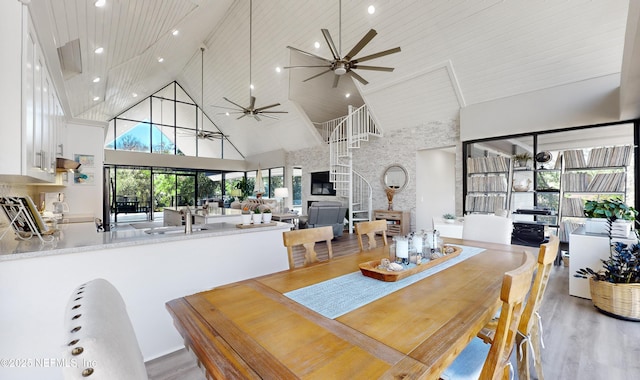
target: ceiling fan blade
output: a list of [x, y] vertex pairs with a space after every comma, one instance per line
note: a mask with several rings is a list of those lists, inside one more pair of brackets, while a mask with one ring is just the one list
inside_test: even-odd
[[302, 54], [316, 58], [328, 62], [326, 63], [331, 63], [331, 60], [329, 60], [320, 56], [304, 51], [291, 46], [287, 46], [287, 48], [298, 52]]
[[243, 118], [249, 114], [245, 112], [246, 113], [244, 113], [240, 116], [237, 118], [235, 119], [238, 120], [240, 119]]
[[390, 67], [371, 66], [359, 65], [355, 65], [351, 67], [353, 68], [351, 69], [373, 70], [376, 71], [383, 71], [390, 72], [394, 71], [394, 68]]
[[340, 54], [336, 48], [334, 43], [328, 30], [326, 29], [321, 29], [323, 35], [327, 43], [334, 58], [334, 60], [339, 60], [340, 58], [339, 54]]
[[301, 68], [309, 68], [326, 67], [330, 67], [330, 65], [306, 65], [302, 66], [302, 65], [300, 66], [291, 66], [283, 67], [284, 69]]
[[288, 111], [260, 111], [260, 114], [277, 113], [288, 113]]
[[365, 79], [353, 71], [350, 71], [346, 74], [349, 75], [350, 75], [360, 82], [364, 85], [366, 85], [369, 83]]
[[219, 108], [224, 109], [232, 110], [237, 111], [241, 111], [236, 108], [225, 107], [223, 106], [211, 105], [211, 107]]
[[340, 75], [335, 75], [334, 77], [333, 86], [331, 87], [336, 88], [337, 88], [339, 80], [340, 80]]
[[271, 105], [260, 107], [255, 109], [256, 112], [262, 111], [269, 108], [275, 107], [280, 105], [280, 103], [276, 103]]
[[256, 98], [254, 96], [250, 96], [250, 104], [248, 108], [248, 109], [253, 110], [254, 110], [255, 102], [256, 102]]
[[344, 58], [345, 59], [349, 61], [352, 58], [364, 48], [377, 34], [376, 30], [372, 29], [370, 29], [370, 30], [347, 54]]
[[402, 48], [398, 47], [395, 47], [397, 48], [390, 49], [376, 53], [360, 58], [355, 59], [350, 62], [355, 63], [356, 63], [365, 61], [395, 53], [400, 52]]
[[329, 69], [327, 70], [322, 72], [306, 79], [302, 81], [304, 82], [308, 81], [319, 76], [332, 71], [333, 70]]
[[253, 116], [257, 121], [261, 121], [261, 120], [258, 116], [257, 114], [253, 114]]
[[223, 99], [234, 105], [238, 107], [242, 110], [246, 110], [246, 108], [232, 101], [225, 97], [223, 97]]

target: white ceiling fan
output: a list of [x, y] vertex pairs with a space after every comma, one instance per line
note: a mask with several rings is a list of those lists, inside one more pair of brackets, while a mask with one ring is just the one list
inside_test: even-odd
[[331, 37], [330, 32], [326, 29], [321, 29], [323, 35], [334, 59], [328, 59], [299, 49], [291, 46], [287, 46], [289, 49], [323, 61], [325, 63], [318, 65], [305, 65], [284, 67], [285, 69], [300, 68], [327, 68], [327, 69], [302, 81], [305, 82], [329, 72], [335, 73], [333, 87], [336, 88], [341, 76], [346, 75], [351, 76], [364, 85], [368, 85], [368, 81], [354, 71], [355, 69], [393, 72], [394, 68], [390, 67], [360, 65], [359, 63], [402, 51], [400, 47], [390, 49], [362, 57], [358, 58], [355, 57], [377, 34], [376, 30], [370, 29], [360, 41], [344, 56], [341, 55], [341, 0], [339, 3], [340, 10], [339, 11], [339, 49], [337, 49]]
[[279, 119], [275, 116], [270, 114], [287, 113], [287, 111], [283, 111], [267, 110], [280, 105], [280, 103], [276, 103], [269, 105], [255, 108], [256, 98], [252, 95], [253, 85], [251, 72], [252, 74], [252, 0], [250, 0], [250, 13], [249, 44], [250, 49], [249, 66], [249, 82], [250, 88], [249, 92], [250, 104], [246, 107], [232, 101], [226, 97], [222, 98], [238, 108], [235, 108], [212, 105], [214, 107], [230, 110], [230, 112], [220, 113], [223, 114], [237, 114], [241, 115], [236, 119], [240, 119], [247, 116], [252, 116], [256, 121], [261, 121], [261, 116], [272, 119]]

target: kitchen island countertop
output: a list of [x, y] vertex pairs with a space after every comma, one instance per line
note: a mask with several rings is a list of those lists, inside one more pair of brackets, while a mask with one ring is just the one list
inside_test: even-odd
[[[38, 237], [34, 237], [28, 240], [19, 240], [12, 231], [8, 231], [0, 242], [0, 262], [5, 261], [79, 252], [138, 245], [154, 244], [174, 241], [251, 233], [259, 231], [275, 230], [279, 229], [284, 230], [290, 229], [290, 225], [285, 223], [249, 229], [242, 229], [231, 223], [214, 223], [203, 225], [194, 225], [194, 232], [190, 234], [174, 230], [163, 233], [151, 233], [144, 232], [154, 229], [130, 229], [114, 230], [107, 232], [96, 232], [95, 223], [73, 223], [58, 225], [59, 230], [53, 241], [42, 243]], [[1, 236], [5, 229], [0, 229]]]

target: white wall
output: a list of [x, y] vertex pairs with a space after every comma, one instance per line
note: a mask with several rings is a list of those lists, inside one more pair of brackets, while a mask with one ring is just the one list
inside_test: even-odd
[[569, 84], [472, 105], [462, 108], [460, 112], [460, 137], [462, 141], [540, 131], [595, 124], [614, 121], [619, 121], [619, 96], [620, 74], [618, 73]]
[[454, 148], [446, 148], [442, 149], [437, 149], [421, 150], [416, 153], [416, 222], [415, 231], [423, 230], [427, 231], [433, 229], [432, 218], [441, 216], [446, 213], [456, 214], [456, 209], [455, 196], [456, 172], [455, 167], [456, 157]]
[[74, 160], [77, 154], [94, 156], [94, 167], [80, 166], [80, 172], [93, 176], [93, 182], [89, 184], [74, 184], [73, 173], [67, 173], [68, 179], [64, 187], [52, 186], [37, 186], [37, 192], [63, 192], [70, 211], [67, 216], [102, 217], [103, 188], [104, 130], [102, 126], [68, 123], [60, 133], [59, 142], [63, 144], [64, 148], [63, 152], [64, 158]]
[[[56, 255], [1, 262], [0, 269], [0, 359], [15, 358], [31, 359], [44, 358], [59, 359], [65, 346], [63, 327], [66, 305], [73, 289], [82, 283], [95, 278], [104, 278], [112, 282], [122, 295], [145, 361], [173, 352], [183, 347], [183, 341], [175, 328], [165, 305], [167, 301], [228, 283], [288, 269], [287, 249], [282, 245], [282, 229], [207, 238], [197, 238], [153, 244], [140, 245], [71, 254]], [[50, 368], [0, 368], [0, 379], [25, 380], [62, 379], [62, 371], [54, 366]]]

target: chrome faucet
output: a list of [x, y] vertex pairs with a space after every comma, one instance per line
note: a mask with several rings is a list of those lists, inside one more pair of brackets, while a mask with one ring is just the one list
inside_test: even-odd
[[185, 213], [184, 212], [185, 226], [185, 234], [191, 234], [192, 232], [192, 216], [191, 211], [189, 207], [187, 207]]

